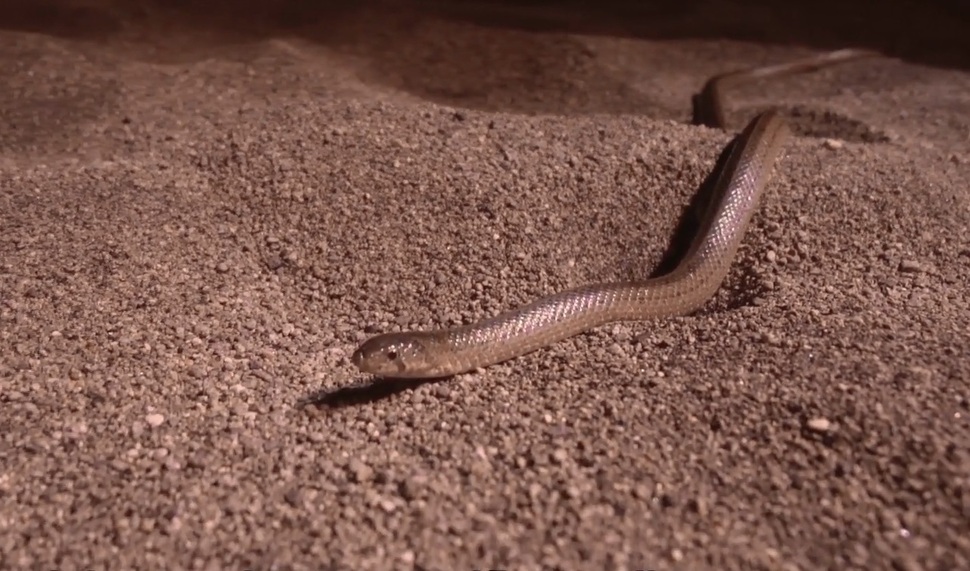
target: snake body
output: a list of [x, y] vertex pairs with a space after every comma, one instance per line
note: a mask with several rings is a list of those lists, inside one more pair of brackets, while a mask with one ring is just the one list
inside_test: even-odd
[[550, 295], [517, 309], [471, 324], [440, 330], [385, 333], [368, 339], [352, 354], [352, 361], [361, 371], [389, 378], [432, 378], [449, 376], [511, 359], [606, 323], [686, 314], [696, 310], [716, 292], [728, 271], [777, 158], [790, 134], [788, 127], [776, 110], [769, 110], [755, 117], [735, 140], [714, 188], [712, 202], [695, 238], [680, 264], [671, 272], [660, 277], [637, 281], [594, 284]]
[[[514, 358], [598, 326], [615, 321], [638, 320], [686, 314], [698, 309], [716, 292], [727, 273], [775, 163], [791, 132], [776, 110], [769, 110], [755, 117], [734, 141], [715, 185], [710, 205], [693, 242], [679, 265], [667, 275], [644, 280], [590, 285], [541, 298], [523, 307], [471, 324], [449, 329], [380, 334], [367, 340], [352, 354], [352, 361], [360, 371], [387, 378], [430, 378], [450, 376]], [[724, 129], [723, 91], [737, 84], [758, 79], [810, 71], [843, 62], [880, 55], [867, 49], [842, 49], [789, 62], [728, 72], [711, 78], [694, 98], [694, 123]]]

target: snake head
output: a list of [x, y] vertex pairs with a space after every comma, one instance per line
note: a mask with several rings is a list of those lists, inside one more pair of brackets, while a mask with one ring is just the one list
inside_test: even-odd
[[442, 376], [442, 373], [430, 358], [434, 342], [429, 334], [421, 332], [410, 332], [406, 333], [389, 333], [378, 335], [367, 340], [356, 349], [351, 358], [352, 362], [362, 372], [389, 378], [426, 378]]

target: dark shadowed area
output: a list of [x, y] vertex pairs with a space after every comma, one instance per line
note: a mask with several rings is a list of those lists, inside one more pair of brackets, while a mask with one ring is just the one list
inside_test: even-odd
[[[217, 2], [101, 0], [10, 1], [0, 11], [0, 569], [302, 569], [921, 570], [970, 568], [970, 135], [970, 11], [963, 2], [575, 1]], [[654, 274], [672, 251], [678, 221], [732, 135], [689, 124], [691, 96], [714, 74], [844, 47], [869, 47], [885, 54], [808, 74], [750, 84], [728, 94], [730, 132], [770, 105], [782, 108], [795, 130], [727, 281], [705, 309], [689, 317], [607, 326], [480, 372], [432, 382], [375, 382], [356, 373], [348, 357], [373, 333], [467, 323], [570, 286]]]

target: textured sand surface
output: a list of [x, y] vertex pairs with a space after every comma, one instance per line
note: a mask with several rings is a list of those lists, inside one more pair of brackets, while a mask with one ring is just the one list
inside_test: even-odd
[[690, 97], [711, 73], [814, 54], [825, 46], [673, 34], [662, 38], [533, 31], [475, 18], [347, 8], [243, 14], [221, 26], [213, 13], [181, 13], [131, 2], [103, 8], [90, 1], [9, 11], [0, 23], [0, 569], [969, 569], [970, 548], [970, 72], [952, 63], [970, 50], [946, 34], [965, 13], [940, 13], [925, 54], [864, 60], [811, 74], [748, 86], [730, 95], [732, 130], [769, 105], [781, 105], [799, 133], [787, 148], [725, 286], [697, 316], [608, 326], [507, 363], [441, 382], [367, 386], [348, 361], [354, 346], [375, 332], [473, 321], [568, 286], [649, 274], [663, 255], [678, 217], [731, 135], [687, 124]]

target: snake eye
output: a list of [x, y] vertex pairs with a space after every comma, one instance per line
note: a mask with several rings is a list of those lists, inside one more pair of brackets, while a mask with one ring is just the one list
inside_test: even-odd
[[392, 351], [387, 352], [386, 356], [389, 361], [393, 361], [396, 360], [398, 355], [397, 352], [392, 350]]

